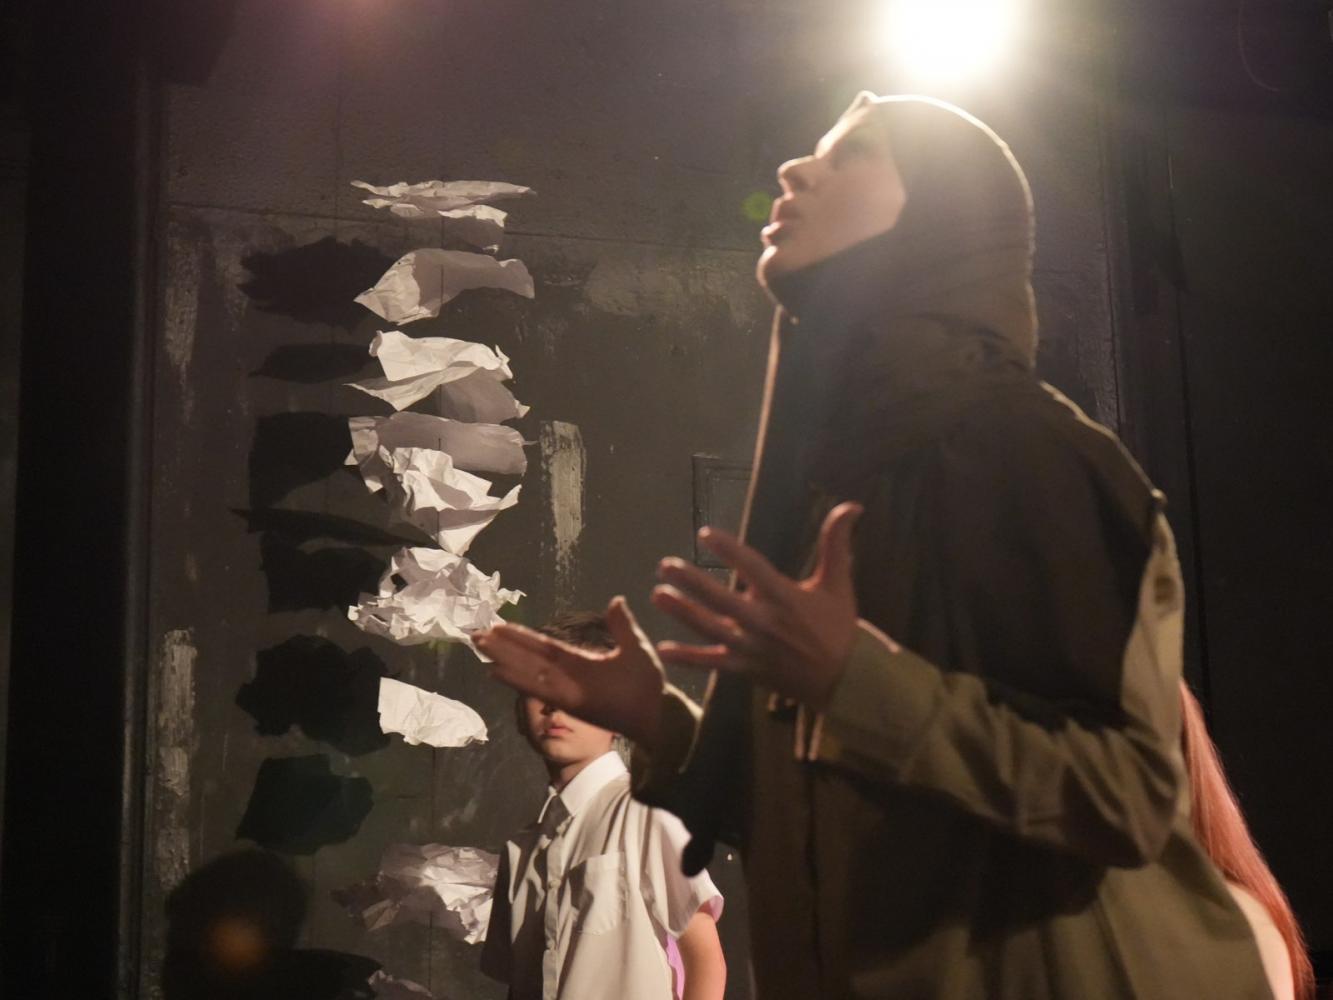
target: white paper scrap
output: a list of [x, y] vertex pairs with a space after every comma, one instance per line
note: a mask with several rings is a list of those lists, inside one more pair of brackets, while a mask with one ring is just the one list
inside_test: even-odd
[[533, 281], [525, 265], [519, 259], [499, 260], [483, 253], [427, 248], [410, 252], [395, 262], [374, 286], [356, 297], [355, 301], [392, 323], [402, 324], [437, 316], [443, 305], [465, 290], [479, 288], [498, 288], [529, 298], [534, 296]]
[[378, 331], [369, 348], [370, 355], [378, 359], [387, 379], [397, 381], [437, 371], [449, 371], [451, 380], [463, 377], [477, 370], [492, 372], [498, 378], [504, 380], [512, 379], [513, 373], [503, 352], [473, 342], [444, 337], [413, 338], [399, 331]]
[[377, 459], [392, 475], [385, 483], [385, 491], [397, 518], [414, 526], [433, 537], [442, 548], [457, 555], [463, 555], [477, 535], [502, 511], [515, 506], [521, 486], [515, 486], [501, 498], [489, 495], [490, 481], [455, 468], [449, 454], [431, 449], [401, 448], [390, 451], [380, 448]]
[[430, 844], [422, 845], [393, 844], [384, 852], [378, 876], [339, 894], [357, 919], [370, 931], [405, 922], [431, 923], [470, 945], [485, 940], [499, 860], [498, 855], [475, 848]]
[[441, 387], [442, 396], [441, 409], [447, 415], [463, 421], [490, 423], [498, 423], [523, 417], [530, 409], [527, 405], [520, 403], [502, 383], [485, 371], [478, 371], [464, 378], [449, 382]]
[[400, 979], [391, 976], [378, 969], [367, 981], [373, 992], [376, 1000], [436, 1000], [436, 996], [424, 987], [410, 980]]
[[407, 646], [438, 640], [469, 642], [471, 634], [502, 622], [497, 610], [505, 604], [516, 604], [524, 592], [502, 588], [498, 572], [487, 577], [463, 557], [436, 548], [408, 547], [396, 552], [380, 580], [377, 594], [360, 594], [360, 603], [348, 608], [348, 616], [361, 630]]
[[497, 424], [463, 422], [421, 413], [401, 412], [386, 417], [368, 416], [348, 418], [352, 447], [345, 464], [359, 466], [366, 485], [373, 492], [383, 489], [390, 466], [379, 457], [380, 449], [393, 450], [406, 447], [431, 448], [450, 454], [455, 468], [475, 472], [521, 475], [526, 472], [527, 462], [522, 436], [514, 429]]
[[443, 222], [446, 232], [489, 253], [497, 251], [504, 232], [507, 213], [488, 205], [475, 205], [453, 210], [440, 212], [439, 217]]
[[429, 181], [414, 183], [400, 182], [385, 186], [376, 186], [360, 180], [351, 182], [352, 186], [368, 192], [374, 197], [365, 199], [364, 203], [374, 208], [388, 207], [393, 214], [409, 219], [428, 218], [441, 213], [532, 194], [532, 188], [498, 181]]
[[425, 182], [417, 184], [401, 183], [379, 187], [355, 180], [352, 185], [372, 193], [375, 197], [363, 199], [363, 203], [373, 208], [385, 208], [396, 217], [408, 220], [442, 221], [448, 232], [473, 245], [491, 252], [497, 248], [503, 236], [507, 213], [483, 202], [532, 194], [531, 189], [501, 182]]
[[528, 407], [518, 402], [501, 383], [514, 377], [504, 353], [472, 342], [440, 337], [412, 338], [399, 331], [382, 331], [377, 333], [368, 350], [380, 362], [386, 378], [347, 383], [353, 388], [389, 402], [398, 411], [424, 398], [442, 385], [453, 416], [466, 420], [497, 424], [527, 414]]
[[487, 729], [482, 717], [465, 703], [386, 677], [381, 679], [378, 700], [379, 721], [382, 732], [401, 734], [409, 745], [426, 744], [433, 747], [448, 748], [462, 747], [475, 742], [487, 742]]

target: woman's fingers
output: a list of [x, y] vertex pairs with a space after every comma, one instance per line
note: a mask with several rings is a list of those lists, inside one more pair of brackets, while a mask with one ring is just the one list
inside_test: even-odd
[[482, 652], [493, 660], [491, 676], [525, 694], [541, 698], [559, 707], [574, 710], [586, 703], [591, 669], [606, 656], [578, 649], [520, 627], [506, 625], [496, 627], [473, 638]]
[[608, 629], [620, 650], [630, 650], [647, 644], [647, 639], [623, 596], [616, 596], [609, 604], [605, 616]]
[[699, 533], [700, 542], [728, 566], [734, 570], [752, 587], [779, 604], [786, 604], [791, 589], [795, 586], [794, 582], [777, 570], [764, 556], [729, 533], [705, 526]]
[[749, 672], [748, 660], [725, 645], [698, 646], [666, 641], [658, 643], [656, 648], [661, 659], [670, 663], [694, 669], [717, 670], [728, 672]]
[[553, 658], [560, 652], [579, 652], [576, 648], [517, 624], [502, 623], [474, 636], [474, 640], [485, 652], [488, 644], [499, 641], [506, 643], [506, 647], [512, 646]]
[[712, 612], [684, 595], [671, 585], [659, 585], [652, 593], [653, 604], [660, 610], [670, 615], [703, 637], [741, 651], [749, 651], [754, 647], [753, 639], [744, 632], [732, 618]]
[[852, 533], [863, 511], [863, 506], [847, 501], [833, 508], [823, 522], [818, 542], [816, 567], [810, 579], [815, 585], [827, 588], [842, 594], [853, 594], [853, 558]]
[[707, 572], [678, 558], [670, 558], [660, 561], [658, 573], [659, 579], [681, 592], [685, 592], [715, 614], [727, 617], [744, 629], [762, 633], [768, 630], [769, 620], [765, 610], [761, 605], [724, 585]]

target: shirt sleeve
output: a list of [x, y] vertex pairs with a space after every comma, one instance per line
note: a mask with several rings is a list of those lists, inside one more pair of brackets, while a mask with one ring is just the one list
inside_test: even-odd
[[639, 805], [647, 813], [642, 854], [641, 887], [657, 922], [671, 937], [679, 937], [697, 912], [703, 909], [716, 921], [722, 914], [724, 900], [705, 869], [694, 876], [685, 876], [681, 869], [681, 857], [690, 835], [680, 820], [667, 811]]
[[512, 957], [511, 932], [511, 915], [509, 899], [510, 877], [508, 851], [502, 849], [492, 899], [492, 907], [481, 955], [480, 968], [485, 975], [499, 982], [508, 983], [511, 977]]
[[[1171, 532], [1161, 514], [1152, 515], [1150, 552], [1131, 566], [1109, 547], [1118, 525], [1074, 462], [1058, 455], [1046, 468], [1011, 477], [948, 483], [959, 513], [948, 522], [988, 555], [972, 555], [972, 564], [1001, 568], [979, 570], [953, 596], [981, 616], [998, 608], [975, 632], [981, 670], [945, 670], [864, 624], [811, 743], [810, 757], [860, 773], [872, 780], [940, 795], [959, 807], [1016, 835], [1107, 865], [1135, 867], [1155, 859], [1165, 845], [1185, 788], [1179, 738], [1179, 702], [1183, 593]], [[993, 680], [995, 675], [1028, 678], [1021, 687]], [[995, 662], [1018, 655], [1027, 663]], [[969, 455], [969, 469], [982, 461]]]

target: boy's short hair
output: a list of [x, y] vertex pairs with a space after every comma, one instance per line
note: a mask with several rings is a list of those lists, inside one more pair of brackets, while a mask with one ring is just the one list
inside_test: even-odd
[[[534, 629], [538, 633], [580, 648], [603, 651], [615, 649], [617, 644], [602, 613], [580, 611], [561, 614]], [[623, 736], [616, 734], [613, 740], [613, 748], [627, 763], [630, 750], [629, 742]], [[515, 711], [520, 732], [526, 732], [526, 720], [523, 713], [523, 697], [520, 693], [515, 702]]]
[[535, 629], [538, 633], [564, 642], [577, 647], [595, 650], [608, 650], [616, 648], [616, 642], [610, 631], [604, 614], [579, 611], [560, 615]]

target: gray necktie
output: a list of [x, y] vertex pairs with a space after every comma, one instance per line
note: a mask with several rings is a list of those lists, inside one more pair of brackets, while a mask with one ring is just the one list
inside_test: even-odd
[[553, 794], [548, 800], [543, 810], [542, 817], [538, 826], [539, 840], [543, 839], [548, 842], [556, 836], [560, 827], [571, 814], [558, 794]]

